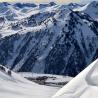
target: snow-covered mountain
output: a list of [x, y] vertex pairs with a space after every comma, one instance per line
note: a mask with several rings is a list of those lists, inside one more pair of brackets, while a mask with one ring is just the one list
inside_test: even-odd
[[97, 98], [98, 96], [98, 59], [91, 64], [83, 71], [73, 79], [65, 86], [55, 94], [52, 98]]
[[[9, 5], [5, 7], [6, 12], [9, 9], [12, 14], [15, 13], [15, 17], [14, 15], [13, 18], [9, 19], [7, 18], [8, 14], [5, 13], [1, 14], [0, 21], [0, 38], [1, 36], [0, 43], [0, 64], [4, 65], [15, 71], [19, 71], [19, 72], [23, 71], [28, 72], [42, 73], [55, 74], [61, 74], [71, 76], [75, 76], [81, 71], [90, 63], [95, 59], [98, 57], [98, 24], [97, 17], [95, 18], [92, 17], [91, 13], [94, 14], [93, 10], [95, 6], [92, 6], [93, 3], [97, 5], [98, 3], [96, 2], [91, 2], [90, 4], [84, 5], [73, 4], [65, 5], [58, 5], [52, 2], [52, 3], [48, 4], [44, 4], [33, 6], [28, 7], [25, 3], [25, 5], [20, 5], [24, 7], [17, 7], [16, 8], [17, 4], [7, 4]], [[84, 9], [82, 8], [86, 6], [86, 8], [90, 8], [91, 5], [92, 10], [89, 14], [85, 11], [79, 9]], [[2, 10], [1, 7], [0, 10]]]
[[98, 2], [94, 1], [92, 2], [87, 4], [75, 10], [81, 11], [88, 14], [90, 16], [94, 19], [97, 19], [98, 21]]
[[0, 64], [0, 97], [3, 98], [51, 98], [51, 96], [59, 89], [57, 88], [51, 87], [39, 85], [35, 83], [29, 81], [17, 74], [11, 71], [11, 75], [8, 75], [8, 70], [10, 70], [6, 68], [1, 66]]

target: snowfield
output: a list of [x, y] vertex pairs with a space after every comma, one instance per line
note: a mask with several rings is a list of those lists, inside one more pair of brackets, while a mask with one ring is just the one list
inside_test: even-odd
[[98, 59], [91, 64], [83, 71], [77, 76], [73, 79], [65, 86], [55, 94], [52, 98], [98, 98]]
[[[59, 89], [55, 87], [56, 88], [45, 86], [41, 86], [32, 82], [29, 81], [19, 75], [15, 74], [17, 73], [12, 72], [12, 76], [9, 76], [6, 72], [2, 71], [0, 71], [0, 98], [51, 98], [51, 96]], [[8, 70], [7, 68], [6, 70]]]

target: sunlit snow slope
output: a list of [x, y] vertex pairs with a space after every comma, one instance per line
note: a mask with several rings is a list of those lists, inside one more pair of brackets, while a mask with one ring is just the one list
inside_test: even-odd
[[64, 87], [59, 91], [57, 92], [55, 96], [51, 97], [54, 98], [98, 98], [98, 58], [97, 60], [93, 62], [93, 63], [88, 66], [90, 67], [88, 67], [77, 76], [70, 82]]
[[[52, 94], [56, 92], [56, 87], [55, 89], [51, 87], [43, 86], [38, 85], [23, 78], [15, 73], [12, 72], [12, 76], [10, 76], [4, 71], [0, 70], [0, 98], [50, 98]], [[6, 71], [8, 70], [7, 68]]]

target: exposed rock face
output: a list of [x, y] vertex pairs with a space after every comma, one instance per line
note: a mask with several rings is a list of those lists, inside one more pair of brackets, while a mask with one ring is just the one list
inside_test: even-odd
[[7, 24], [6, 20], [0, 31], [1, 32], [0, 47], [0, 64], [4, 65], [15, 71], [20, 71], [33, 72], [42, 73], [57, 74], [61, 74], [65, 75], [74, 76], [78, 74], [81, 71], [90, 63], [95, 59], [98, 57], [97, 53], [98, 51], [98, 24], [97, 20], [92, 18], [87, 14], [82, 11], [72, 11], [72, 7], [68, 6], [57, 6], [55, 3], [51, 6], [48, 5], [48, 8], [45, 4], [46, 9], [45, 11], [41, 11], [35, 14], [31, 15], [27, 17], [23, 17], [21, 20], [17, 18], [17, 22], [16, 20], [10, 21]]

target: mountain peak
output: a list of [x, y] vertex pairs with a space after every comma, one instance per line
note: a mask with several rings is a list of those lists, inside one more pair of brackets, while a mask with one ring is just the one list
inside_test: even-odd
[[79, 4], [75, 3], [70, 3], [67, 5], [72, 6], [79, 6]]
[[14, 4], [14, 5], [19, 8], [30, 7], [36, 7], [36, 4], [30, 3], [18, 3]]
[[54, 2], [49, 2], [51, 3], [46, 3], [42, 4], [44, 3], [39, 4], [40, 8], [50, 7], [56, 5], [56, 3]]
[[11, 4], [7, 2], [1, 2], [0, 5], [7, 6]]
[[93, 1], [89, 3], [89, 7], [96, 7], [94, 8], [98, 7], [98, 2], [97, 1]]
[[50, 2], [49, 5], [52, 6], [56, 5], [56, 3], [54, 2]]

